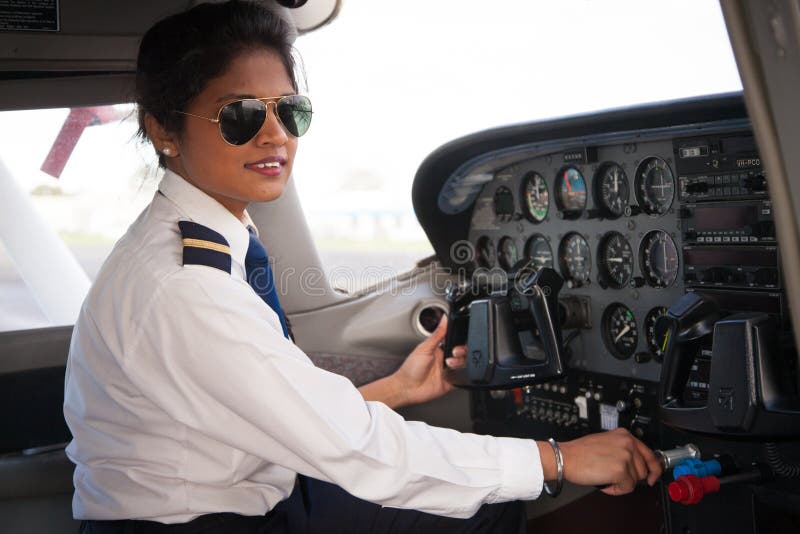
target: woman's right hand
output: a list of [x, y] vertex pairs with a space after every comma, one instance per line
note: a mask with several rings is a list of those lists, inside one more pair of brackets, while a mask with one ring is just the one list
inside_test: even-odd
[[[608, 486], [601, 491], [610, 495], [621, 495], [633, 491], [638, 481], [647, 479], [648, 484], [652, 486], [662, 474], [662, 468], [654, 453], [625, 429], [619, 428], [611, 431], [589, 435], [567, 442], [558, 442], [562, 455], [565, 480], [580, 485]], [[545, 480], [551, 480], [556, 478], [555, 454], [548, 442], [537, 442], [542, 460]]]

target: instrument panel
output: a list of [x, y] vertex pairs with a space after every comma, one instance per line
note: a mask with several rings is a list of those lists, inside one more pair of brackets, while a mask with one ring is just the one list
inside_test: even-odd
[[[774, 464], [775, 453], [741, 437], [796, 435], [797, 384], [798, 355], [791, 328], [768, 180], [739, 94], [652, 105], [480, 132], [438, 149], [422, 164], [414, 182], [415, 210], [441, 262], [461, 288], [476, 280], [509, 280], [508, 273], [550, 267], [566, 279], [557, 296], [567, 373], [519, 387], [472, 391], [470, 409], [476, 433], [569, 440], [589, 433], [623, 427], [650, 446], [666, 450], [690, 442], [703, 449], [703, 458], [734, 454], [741, 470], [757, 462]], [[717, 525], [721, 508], [730, 509], [733, 488], [724, 497], [690, 509], [667, 502], [665, 511], [672, 525]], [[757, 490], [738, 486], [743, 505], [736, 521], [753, 525], [748, 505], [778, 487], [769, 482]], [[699, 314], [688, 325], [714, 321], [713, 333], [687, 326], [685, 331], [664, 331], [664, 324], [691, 313]], [[501, 300], [507, 288], [487, 282], [491, 302]], [[798, 495], [794, 490], [774, 493], [777, 502]], [[756, 370], [760, 365], [777, 366], [773, 375]], [[778, 395], [768, 404], [757, 392]], [[758, 415], [732, 419], [748, 410]], [[735, 337], [746, 328], [752, 334]], [[678, 362], [684, 374], [674, 372]]]
[[476, 199], [469, 231], [469, 241], [475, 247], [474, 267], [481, 270], [509, 272], [518, 262], [532, 260], [537, 268], [554, 267], [566, 281], [562, 296], [573, 295], [591, 303], [585, 322], [592, 327], [578, 330], [571, 338], [569, 367], [654, 381], [658, 380], [663, 350], [653, 338], [653, 324], [666, 307], [681, 297], [685, 290], [681, 276], [681, 225], [677, 210], [679, 185], [676, 176], [672, 138], [653, 141], [620, 143], [575, 150], [562, 150], [518, 161], [497, 170]]

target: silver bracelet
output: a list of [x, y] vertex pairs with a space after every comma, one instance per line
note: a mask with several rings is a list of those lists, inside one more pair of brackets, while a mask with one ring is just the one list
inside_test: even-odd
[[564, 467], [562, 454], [559, 445], [553, 438], [549, 438], [547, 441], [553, 449], [555, 455], [557, 471], [557, 477], [554, 489], [550, 487], [547, 482], [544, 481], [543, 488], [550, 497], [555, 497], [560, 494], [563, 484], [563, 477]]

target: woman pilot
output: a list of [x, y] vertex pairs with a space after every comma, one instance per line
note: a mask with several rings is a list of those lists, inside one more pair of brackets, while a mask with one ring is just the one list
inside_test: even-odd
[[[66, 452], [75, 465], [73, 510], [84, 532], [431, 532], [515, 532], [525, 528], [522, 501], [538, 498], [545, 480], [593, 485], [608, 484], [607, 494], [629, 493], [639, 479], [654, 483], [661, 471], [651, 451], [622, 429], [562, 443], [474, 435], [403, 420], [392, 408], [437, 398], [452, 388], [442, 377], [442, 341], [447, 321], [413, 351], [396, 373], [358, 389], [347, 379], [315, 367], [289, 337], [267, 257], [246, 210], [248, 204], [279, 198], [290, 176], [298, 142], [311, 120], [311, 104], [298, 92], [289, 29], [284, 21], [256, 2], [234, 1], [220, 4], [203, 4], [158, 22], [142, 37], [135, 80], [141, 132], [156, 150], [165, 174], [153, 199], [114, 248], [95, 280], [75, 326], [68, 359], [64, 414], [74, 437]], [[464, 347], [460, 347], [450, 365], [463, 365]]]

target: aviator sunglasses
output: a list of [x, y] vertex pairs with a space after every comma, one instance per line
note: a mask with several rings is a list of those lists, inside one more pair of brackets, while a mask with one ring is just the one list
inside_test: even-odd
[[241, 146], [254, 138], [263, 126], [267, 118], [269, 105], [274, 103], [276, 117], [286, 131], [295, 137], [299, 137], [306, 133], [310, 125], [312, 114], [312, 106], [309, 98], [302, 95], [289, 95], [277, 97], [249, 98], [236, 100], [226, 103], [219, 109], [216, 118], [207, 117], [176, 110], [177, 113], [210, 121], [219, 124], [220, 133], [224, 141], [233, 146]]

